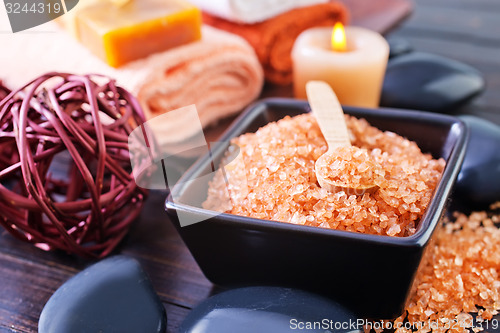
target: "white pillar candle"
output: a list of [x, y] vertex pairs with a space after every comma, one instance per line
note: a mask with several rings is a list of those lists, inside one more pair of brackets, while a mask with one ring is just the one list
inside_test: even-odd
[[339, 51], [333, 50], [332, 35], [332, 26], [323, 28], [313, 28], [305, 31], [297, 38], [292, 51], [294, 78], [294, 91], [297, 98], [306, 99], [305, 84], [311, 80], [321, 80], [327, 82], [336, 93], [341, 103], [345, 105], [364, 107], [378, 107], [389, 53], [389, 47], [387, 41], [378, 33], [360, 27], [346, 27], [345, 32], [347, 45], [345, 51]]

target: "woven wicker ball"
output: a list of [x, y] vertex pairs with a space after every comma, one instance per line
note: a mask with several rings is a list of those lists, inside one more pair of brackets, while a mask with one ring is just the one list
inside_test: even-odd
[[3, 84], [1, 80], [0, 81], [0, 101], [7, 96], [10, 92], [10, 91], [7, 87], [6, 88]]
[[30, 242], [45, 250], [58, 249], [86, 257], [103, 257], [110, 253], [126, 234], [130, 225], [139, 214], [145, 200], [146, 192], [137, 186], [131, 173], [128, 138], [133, 129], [144, 122], [144, 116], [135, 98], [125, 90], [115, 85], [114, 81], [99, 75], [82, 76], [60, 73], [49, 73], [38, 78], [19, 90], [11, 92], [0, 103], [0, 224], [17, 238]]

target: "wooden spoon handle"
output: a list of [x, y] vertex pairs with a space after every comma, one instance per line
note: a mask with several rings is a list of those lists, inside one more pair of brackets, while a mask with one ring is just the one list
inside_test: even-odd
[[309, 81], [306, 85], [306, 90], [309, 103], [327, 143], [330, 150], [340, 147], [349, 146], [351, 145], [343, 111], [337, 97], [334, 92], [328, 84], [322, 81]]
[[130, 2], [132, 0], [109, 0], [111, 3], [119, 8], [124, 6]]

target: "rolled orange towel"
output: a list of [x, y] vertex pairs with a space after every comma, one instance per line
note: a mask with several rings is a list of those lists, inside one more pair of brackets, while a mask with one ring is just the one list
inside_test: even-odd
[[[179, 48], [152, 56], [136, 67], [145, 66], [150, 69], [147, 77], [134, 89], [148, 119], [160, 114], [191, 104], [196, 104], [202, 127], [212, 124], [218, 120], [241, 111], [248, 104], [258, 97], [262, 89], [264, 78], [262, 69], [252, 48], [240, 37], [209, 27], [204, 27], [202, 40]], [[158, 139], [160, 141], [170, 142], [174, 139], [185, 139], [192, 133], [188, 123], [182, 124], [180, 118], [178, 123], [156, 124], [155, 128], [162, 129]], [[180, 132], [176, 138], [169, 138], [169, 133]]]
[[203, 13], [204, 23], [239, 35], [246, 39], [252, 46], [255, 50], [260, 61], [264, 69], [266, 79], [271, 82], [284, 85], [288, 84], [292, 82], [292, 68], [291, 51], [294, 43], [299, 34], [308, 28], [320, 26], [333, 26], [337, 22], [348, 23], [348, 11], [346, 7], [340, 3], [333, 1], [332, 2], [305, 7], [294, 9], [262, 22], [254, 24], [240, 24], [216, 17], [207, 13]]

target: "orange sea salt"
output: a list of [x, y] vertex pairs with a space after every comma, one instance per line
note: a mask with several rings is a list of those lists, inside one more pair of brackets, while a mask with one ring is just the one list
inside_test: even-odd
[[385, 172], [379, 164], [374, 162], [366, 149], [359, 149], [356, 147], [349, 146], [347, 147], [340, 147], [331, 152], [329, 152], [321, 157], [323, 163], [316, 163], [315, 168], [317, 176], [321, 177], [331, 184], [339, 185], [351, 189], [345, 194], [364, 194], [363, 188], [373, 186], [374, 189], [384, 181]]
[[[484, 212], [475, 212], [468, 216], [462, 214], [456, 215], [456, 221], [446, 223], [444, 227], [436, 232], [434, 242], [426, 255], [426, 262], [419, 270], [416, 278], [415, 287], [406, 309], [405, 314], [396, 320], [396, 324], [402, 323], [405, 319], [423, 332], [427, 332], [431, 327], [433, 332], [445, 332], [449, 328], [451, 332], [466, 332], [466, 328], [470, 328], [476, 331], [493, 329], [494, 322], [480, 322], [492, 318], [500, 309], [500, 229], [494, 224], [500, 223], [500, 214], [488, 214]], [[474, 322], [471, 313], [477, 313], [479, 320]], [[404, 329], [400, 329], [396, 332], [410, 332]]]
[[[376, 192], [359, 195], [349, 195], [344, 192], [330, 193], [318, 185], [314, 168], [316, 160], [327, 151], [327, 146], [315, 119], [310, 113], [293, 117], [288, 117], [260, 128], [256, 133], [245, 134], [231, 141], [240, 148], [239, 167], [226, 168], [224, 174], [218, 173], [210, 184], [207, 200], [203, 204], [204, 208], [245, 216], [291, 223], [365, 233], [394, 236], [407, 236], [415, 233], [418, 223], [430, 201], [445, 164], [443, 159], [435, 160], [428, 154], [423, 154], [415, 143], [391, 132], [383, 132], [370, 125], [364, 120], [346, 116], [346, 121], [353, 146], [365, 149], [371, 160], [381, 166], [384, 175]], [[228, 199], [224, 179], [230, 179], [232, 185], [228, 187]]]

